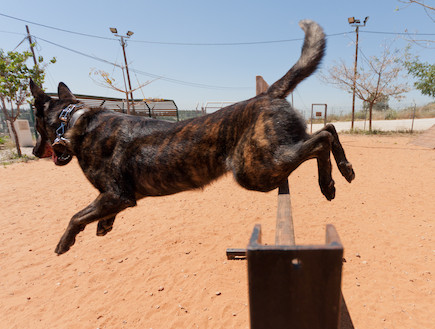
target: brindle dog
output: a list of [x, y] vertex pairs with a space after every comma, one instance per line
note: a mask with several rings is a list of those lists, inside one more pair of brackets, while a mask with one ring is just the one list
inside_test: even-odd
[[75, 155], [87, 179], [100, 191], [100, 195], [88, 206], [73, 216], [55, 251], [58, 255], [67, 252], [75, 242], [76, 235], [92, 222], [98, 221], [97, 235], [104, 235], [111, 230], [116, 215], [125, 208], [135, 206], [137, 200], [147, 196], [161, 196], [203, 187], [229, 171], [233, 173], [236, 181], [246, 189], [266, 192], [279, 187], [299, 165], [308, 159], [317, 158], [320, 189], [329, 201], [335, 197], [334, 182], [331, 175], [331, 150], [341, 173], [349, 183], [354, 179], [355, 175], [351, 165], [347, 160], [334, 126], [330, 125], [312, 135], [307, 134], [304, 120], [285, 99], [298, 83], [315, 71], [325, 52], [325, 36], [321, 27], [312, 21], [304, 20], [299, 23], [306, 34], [300, 58], [294, 66], [265, 92], [253, 98], [237, 103], [205, 116], [172, 124], [167, 122], [122, 114], [110, 110], [88, 108], [79, 102], [63, 83], [59, 84], [58, 99], [52, 99], [31, 81], [31, 90], [35, 99], [37, 128], [40, 136], [33, 153], [38, 157], [52, 156], [56, 165], [66, 165]]

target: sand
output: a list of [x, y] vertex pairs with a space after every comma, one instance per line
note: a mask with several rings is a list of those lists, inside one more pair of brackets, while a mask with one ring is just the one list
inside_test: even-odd
[[[228, 328], [249, 328], [246, 261], [227, 261], [225, 253], [227, 247], [245, 247], [255, 224], [262, 224], [263, 242], [273, 244], [274, 238], [277, 192], [262, 193], [243, 190], [229, 174], [201, 191], [190, 191], [167, 197], [149, 198], [139, 201], [137, 207], [126, 210], [118, 216], [113, 231], [104, 237], [96, 237], [96, 223], [88, 226], [68, 253], [56, 257], [54, 249], [71, 216], [98, 196], [96, 190], [88, 183], [75, 160], [65, 167], [56, 167], [49, 159], [0, 167], [0, 228], [0, 328]], [[433, 308], [435, 304], [434, 280], [435, 151], [410, 144], [410, 137], [376, 137], [343, 135], [341, 139], [356, 172], [356, 180], [350, 185], [340, 175], [334, 163], [333, 172], [337, 190], [336, 199], [329, 203], [322, 195], [317, 184], [316, 161], [309, 161], [296, 170], [289, 179], [297, 244], [324, 243], [325, 224], [334, 224], [345, 248], [342, 289], [355, 328], [435, 328]]]

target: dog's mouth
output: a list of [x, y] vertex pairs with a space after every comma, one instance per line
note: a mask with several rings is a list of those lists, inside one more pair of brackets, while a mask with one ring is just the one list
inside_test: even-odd
[[54, 163], [59, 166], [62, 166], [67, 164], [72, 160], [72, 156], [69, 154], [63, 153], [59, 155], [54, 152], [53, 153], [52, 158]]
[[67, 164], [72, 160], [72, 156], [68, 151], [66, 147], [62, 145], [57, 145], [53, 146], [48, 143], [48, 141], [45, 145], [44, 150], [42, 155], [38, 156], [40, 158], [46, 158], [51, 157], [55, 165], [62, 166]]
[[54, 145], [56, 146], [51, 146], [52, 152], [52, 159], [56, 166], [62, 166], [67, 164], [72, 160], [72, 156], [68, 151], [66, 147], [62, 145]]

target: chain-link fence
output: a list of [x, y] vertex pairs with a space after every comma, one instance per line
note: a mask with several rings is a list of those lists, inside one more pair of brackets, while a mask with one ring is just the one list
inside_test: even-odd
[[[18, 118], [20, 120], [27, 120], [29, 123], [30, 129], [33, 136], [35, 133], [35, 125], [34, 116], [30, 107], [30, 106], [27, 108], [21, 108], [20, 110], [20, 114]], [[3, 112], [0, 112], [0, 134], [3, 135], [9, 135], [9, 131], [7, 122]]]
[[[389, 120], [406, 119], [435, 118], [435, 102], [420, 106], [409, 103], [399, 103], [395, 105], [374, 106], [372, 116], [373, 114], [372, 120]], [[333, 106], [327, 105], [327, 122], [344, 121], [350, 121], [352, 116], [350, 106]], [[355, 120], [365, 121], [369, 119], [369, 108], [365, 106], [357, 106], [355, 109]], [[309, 122], [311, 121], [311, 108], [300, 110], [300, 111], [305, 119]], [[317, 118], [314, 115], [314, 122], [321, 121], [322, 123], [324, 119], [323, 114]]]
[[[435, 102], [422, 106], [418, 106], [408, 103], [401, 103], [392, 106], [374, 107], [372, 121], [389, 120], [407, 120], [418, 119], [435, 118]], [[351, 122], [351, 107], [347, 106], [327, 106], [327, 122]], [[366, 125], [368, 128], [369, 112], [368, 107], [357, 106], [355, 113], [355, 120], [363, 130]], [[20, 119], [28, 120], [33, 137], [35, 133], [34, 126], [34, 118], [30, 107], [21, 109]], [[180, 121], [205, 115], [203, 112], [195, 110], [179, 110], [179, 119]], [[0, 134], [5, 135], [9, 135], [8, 126], [3, 113], [0, 112]], [[324, 124], [324, 114], [321, 109], [314, 112], [321, 112], [320, 116], [313, 116], [313, 124]], [[311, 124], [311, 109], [299, 110], [306, 120], [308, 124]], [[413, 127], [407, 124], [407, 130], [411, 130]]]

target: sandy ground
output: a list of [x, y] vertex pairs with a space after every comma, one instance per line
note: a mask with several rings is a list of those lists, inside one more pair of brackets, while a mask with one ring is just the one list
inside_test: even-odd
[[[247, 191], [238, 186], [229, 174], [202, 191], [186, 192], [171, 196], [141, 200], [137, 207], [123, 211], [116, 220], [114, 230], [105, 237], [95, 237], [96, 223], [89, 225], [69, 252], [59, 257], [54, 254], [54, 249], [70, 217], [93, 200], [98, 193], [85, 179], [75, 160], [65, 167], [55, 167], [48, 159], [0, 167], [0, 228], [0, 328], [225, 328], [249, 328], [246, 261], [226, 261], [225, 250], [229, 247], [245, 247], [255, 224], [261, 223], [264, 243], [273, 244], [276, 212], [276, 191], [267, 194]], [[409, 137], [341, 136], [349, 160], [353, 163], [357, 179], [349, 185], [333, 166], [338, 196], [330, 203], [321, 195], [317, 182], [316, 161], [308, 161], [291, 175], [290, 184], [297, 244], [324, 243], [325, 225], [330, 222], [335, 225], [345, 248], [342, 290], [356, 328], [435, 328], [433, 308], [435, 304], [434, 276], [435, 151], [409, 144]]]

